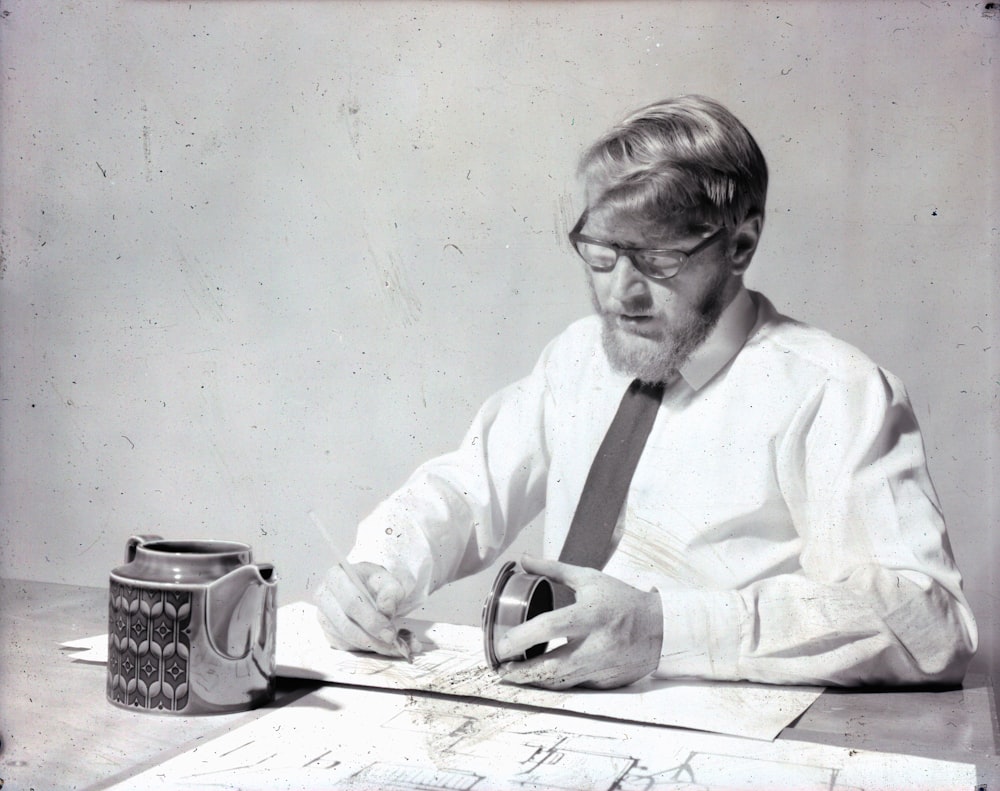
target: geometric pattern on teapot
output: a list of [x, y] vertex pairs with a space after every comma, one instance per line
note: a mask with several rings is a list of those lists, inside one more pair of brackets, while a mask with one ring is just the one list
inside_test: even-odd
[[189, 631], [192, 595], [190, 591], [173, 592], [125, 585], [112, 580], [110, 584], [107, 697], [117, 703], [152, 710], [180, 711], [187, 705], [189, 693], [190, 645]]

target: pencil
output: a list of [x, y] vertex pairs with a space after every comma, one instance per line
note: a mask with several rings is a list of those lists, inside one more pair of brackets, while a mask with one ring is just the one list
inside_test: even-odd
[[[374, 610], [379, 611], [374, 598], [353, 567], [340, 550], [323, 522], [314, 511], [309, 511], [308, 515], [329, 546], [336, 563], [341, 569], [358, 592]], [[409, 663], [413, 662], [411, 651], [407, 642], [404, 638], [404, 634], [407, 630], [397, 629], [393, 643], [400, 655]]]

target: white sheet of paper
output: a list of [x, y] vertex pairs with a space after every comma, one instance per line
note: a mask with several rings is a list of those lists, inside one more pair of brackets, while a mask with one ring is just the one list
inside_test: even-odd
[[324, 687], [299, 700], [162, 763], [111, 788], [115, 791], [130, 789], [239, 789], [243, 791], [333, 788], [418, 790], [519, 788], [524, 789], [585, 789], [722, 788], [731, 789], [794, 788], [803, 791], [831, 791], [867, 788], [902, 788], [969, 789], [976, 783], [975, 765], [789, 741], [765, 743], [725, 736], [506, 707], [427, 696], [413, 696], [344, 687]]
[[[314, 604], [299, 602], [280, 607], [277, 618], [277, 673], [281, 676], [388, 689], [425, 691], [553, 709], [623, 720], [693, 729], [771, 741], [816, 700], [823, 690], [815, 687], [794, 687], [740, 683], [656, 680], [649, 677], [619, 690], [587, 690], [551, 691], [505, 683], [487, 666], [482, 645], [482, 631], [477, 627], [440, 624], [404, 619], [400, 622], [419, 637], [425, 649], [416, 655], [412, 665], [401, 659], [333, 650], [322, 633]], [[73, 641], [73, 647], [88, 649], [70, 656], [78, 661], [107, 662], [107, 636], [101, 636], [85, 641]]]
[[437, 625], [403, 619], [400, 623], [413, 631], [426, 647], [409, 665], [406, 660], [332, 650], [318, 625], [315, 606], [302, 602], [282, 607], [278, 619], [278, 674], [389, 689], [409, 689], [493, 700], [653, 724], [674, 726], [761, 739], [772, 739], [816, 700], [823, 688], [789, 687], [742, 683], [686, 682], [646, 679], [617, 690], [588, 690], [550, 691], [503, 682], [486, 664], [481, 628], [469, 626]]
[[[93, 650], [95, 647], [95, 641], [101, 638], [89, 637], [74, 640], [66, 641], [60, 644], [60, 648], [75, 650]], [[106, 661], [106, 645], [105, 648], [105, 656], [99, 661]], [[101, 636], [106, 640], [107, 635]]]

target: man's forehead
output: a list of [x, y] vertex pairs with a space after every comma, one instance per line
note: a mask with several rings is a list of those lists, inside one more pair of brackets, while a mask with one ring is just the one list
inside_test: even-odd
[[657, 240], [666, 241], [683, 238], [690, 235], [690, 224], [686, 217], [655, 217], [651, 213], [610, 206], [598, 206], [588, 209], [585, 233], [597, 236], [603, 235], [610, 241], [616, 241], [646, 245]]

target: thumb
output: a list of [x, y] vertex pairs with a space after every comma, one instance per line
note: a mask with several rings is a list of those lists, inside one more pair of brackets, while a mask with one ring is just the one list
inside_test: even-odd
[[405, 591], [399, 580], [389, 572], [383, 569], [379, 569], [371, 574], [367, 581], [369, 588], [373, 593], [377, 609], [387, 618], [392, 619], [396, 614], [405, 597]]
[[575, 590], [582, 586], [593, 573], [594, 569], [580, 567], [554, 560], [541, 558], [532, 555], [524, 554], [521, 559], [522, 568], [529, 573], [540, 575]]

